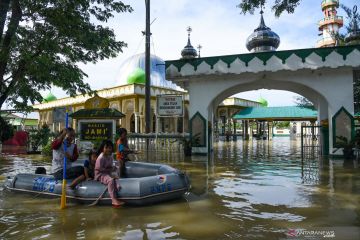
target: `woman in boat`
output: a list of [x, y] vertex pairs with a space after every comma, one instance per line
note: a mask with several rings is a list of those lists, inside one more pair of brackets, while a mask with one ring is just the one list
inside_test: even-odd
[[95, 180], [99, 181], [105, 185], [107, 185], [108, 191], [112, 201], [112, 205], [114, 208], [118, 208], [125, 203], [123, 202], [118, 200], [117, 197], [117, 193], [120, 188], [119, 184], [118, 183], [115, 178], [111, 177], [112, 173], [114, 169], [113, 162], [113, 143], [109, 140], [104, 140], [99, 150], [100, 154], [96, 161], [95, 168]]
[[[63, 180], [63, 171], [64, 159], [66, 155], [66, 177], [69, 179], [73, 179], [79, 177], [83, 172], [82, 166], [77, 166], [73, 168], [71, 164], [77, 160], [79, 155], [76, 144], [74, 143], [75, 137], [75, 132], [73, 128], [66, 128], [61, 131], [59, 136], [52, 142], [51, 146], [53, 151], [52, 168], [53, 174], [56, 180]], [[64, 147], [66, 143], [66, 153]]]

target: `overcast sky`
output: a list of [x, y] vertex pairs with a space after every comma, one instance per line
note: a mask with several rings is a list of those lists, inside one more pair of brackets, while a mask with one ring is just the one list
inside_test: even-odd
[[[187, 37], [186, 27], [190, 25], [193, 29], [191, 38], [193, 46], [202, 45], [201, 57], [247, 53], [245, 45], [246, 39], [259, 24], [259, 10], [253, 15], [242, 15], [236, 6], [241, 0], [151, 0], [151, 19], [156, 19], [152, 26], [152, 52], [165, 60], [179, 59], [182, 48], [186, 45]], [[125, 41], [128, 45], [118, 57], [93, 64], [81, 65], [81, 68], [90, 76], [85, 80], [95, 89], [117, 86], [116, 81], [121, 63], [127, 58], [133, 55], [144, 51], [144, 40], [141, 33], [144, 29], [145, 21], [145, 1], [139, 0], [125, 0], [124, 2], [131, 5], [134, 9], [133, 13], [119, 14], [109, 21], [108, 25], [113, 28], [119, 40]], [[266, 6], [264, 15], [266, 24], [281, 37], [280, 50], [307, 48], [314, 47], [318, 38], [317, 22], [324, 16], [321, 10], [321, 0], [302, 0], [300, 5], [293, 14], [283, 14], [280, 18], [276, 18], [270, 7]], [[236, 96], [255, 100], [262, 96], [268, 100], [270, 106], [276, 106], [293, 105], [294, 93], [283, 92], [277, 95], [278, 91], [260, 90], [240, 94]], [[360, 0], [342, 0], [341, 3], [351, 7]], [[65, 97], [64, 93], [58, 88], [51, 91], [58, 97]], [[339, 8], [339, 14], [345, 17], [345, 13]]]

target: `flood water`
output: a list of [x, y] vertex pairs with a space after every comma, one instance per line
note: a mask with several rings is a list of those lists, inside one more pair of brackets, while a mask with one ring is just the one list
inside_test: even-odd
[[33, 172], [37, 166], [46, 166], [50, 170], [51, 159], [36, 155], [0, 155], [0, 239], [300, 239], [286, 236], [294, 230], [330, 230], [335, 232], [335, 239], [360, 239], [360, 169], [356, 161], [344, 164], [342, 159], [331, 160], [309, 157], [302, 162], [300, 154], [300, 143], [286, 138], [277, 138], [270, 142], [265, 141], [217, 143], [212, 157], [194, 156], [185, 159], [178, 154], [161, 152], [152, 154], [149, 161], [165, 163], [186, 171], [192, 180], [192, 190], [184, 199], [158, 205], [142, 207], [125, 207], [121, 209], [113, 209], [107, 206], [88, 207], [83, 205], [71, 205], [65, 210], [59, 210], [59, 200], [10, 193], [3, 190], [4, 178], [22, 172]]

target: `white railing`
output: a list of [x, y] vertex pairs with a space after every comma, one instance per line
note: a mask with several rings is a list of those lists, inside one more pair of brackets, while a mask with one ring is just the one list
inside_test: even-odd
[[136, 150], [141, 151], [146, 150], [146, 145], [148, 140], [149, 146], [149, 150], [158, 151], [162, 151], [179, 152], [183, 151], [184, 145], [184, 140], [189, 138], [189, 134], [174, 134], [162, 133], [156, 134], [154, 133], [146, 134], [128, 133], [128, 139], [129, 147]]
[[330, 17], [326, 17], [319, 21], [319, 26], [321, 26], [327, 24], [329, 22], [338, 21], [336, 22], [343, 23], [343, 17], [341, 16], [332, 16]]

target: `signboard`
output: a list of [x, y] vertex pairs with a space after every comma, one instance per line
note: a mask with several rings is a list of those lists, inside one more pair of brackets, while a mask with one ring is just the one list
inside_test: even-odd
[[85, 140], [89, 141], [96, 140], [101, 140], [112, 139], [113, 137], [113, 123], [111, 122], [81, 122], [80, 125], [80, 140]]
[[161, 117], [162, 116], [183, 116], [183, 96], [179, 95], [158, 95], [157, 98], [157, 115]]

